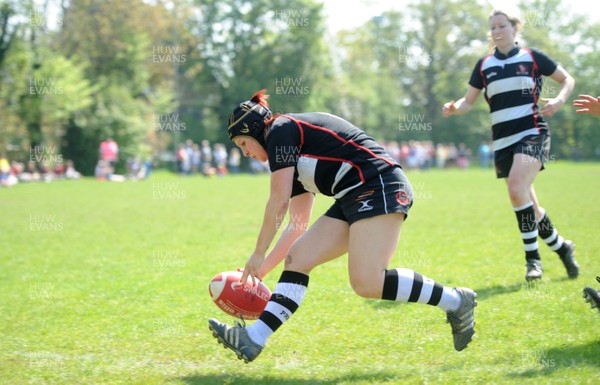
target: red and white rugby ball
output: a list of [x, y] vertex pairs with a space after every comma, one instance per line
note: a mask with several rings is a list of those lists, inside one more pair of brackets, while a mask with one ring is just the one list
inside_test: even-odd
[[253, 287], [251, 277], [248, 278], [246, 284], [241, 283], [242, 272], [238, 271], [227, 271], [216, 275], [211, 281], [209, 285], [209, 292], [214, 303], [222, 310], [226, 313], [235, 317], [243, 317], [244, 319], [253, 320], [258, 318], [266, 306], [271, 296], [271, 292], [267, 286], [257, 280], [257, 284]]

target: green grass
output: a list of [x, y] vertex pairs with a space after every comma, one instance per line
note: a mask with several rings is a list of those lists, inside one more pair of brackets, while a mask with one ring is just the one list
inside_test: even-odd
[[[518, 230], [503, 181], [496, 180], [491, 170], [408, 172], [417, 196], [391, 265], [413, 269], [444, 284], [473, 287], [478, 293], [476, 337], [467, 350], [455, 352], [443, 311], [429, 306], [367, 300], [354, 295], [348, 282], [345, 257], [313, 270], [307, 296], [298, 312], [273, 337], [257, 361], [247, 365], [217, 344], [206, 327], [210, 316], [233, 322], [212, 303], [206, 286], [214, 274], [242, 266], [253, 248], [268, 191], [268, 177], [243, 175], [220, 178], [183, 178], [161, 173], [144, 182], [106, 183], [89, 180], [17, 185], [0, 191], [0, 378], [3, 384], [72, 384], [356, 384], [507, 384], [595, 384], [600, 382], [600, 315], [590, 310], [580, 294], [586, 284], [599, 288], [594, 277], [600, 274], [599, 204], [600, 164], [553, 163], [536, 181], [537, 194], [561, 233], [578, 244], [577, 257], [583, 272], [578, 280], [568, 280], [559, 259], [541, 243], [545, 275], [541, 284], [528, 286], [523, 279], [525, 270]], [[330, 199], [318, 196], [313, 221], [330, 205]], [[280, 274], [281, 266], [264, 279], [272, 289]]]

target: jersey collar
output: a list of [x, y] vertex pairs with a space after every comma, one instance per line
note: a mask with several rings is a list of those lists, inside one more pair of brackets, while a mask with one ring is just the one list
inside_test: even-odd
[[517, 54], [520, 50], [520, 46], [518, 45], [510, 51], [506, 55], [502, 53], [498, 50], [498, 48], [495, 49], [494, 56], [498, 59], [504, 60], [509, 58]]

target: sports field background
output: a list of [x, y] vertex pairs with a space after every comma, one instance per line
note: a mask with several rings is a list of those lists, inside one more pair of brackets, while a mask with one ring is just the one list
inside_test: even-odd
[[[468, 286], [478, 291], [476, 338], [464, 352], [454, 352], [450, 328], [442, 311], [431, 306], [366, 300], [354, 295], [348, 282], [345, 256], [313, 271], [306, 299], [297, 313], [276, 333], [257, 360], [247, 365], [216, 343], [207, 328], [208, 317], [233, 322], [213, 304], [206, 289], [211, 278], [220, 272], [243, 266], [254, 245], [268, 191], [268, 176], [241, 175], [218, 178], [186, 178], [160, 173], [142, 182], [104, 183], [92, 179], [19, 185], [0, 191], [0, 382], [8, 384], [279, 384], [546, 384], [596, 384], [600, 382], [600, 315], [583, 302], [581, 291], [586, 284], [600, 289], [594, 277], [600, 274], [599, 204], [600, 164], [552, 163], [535, 183], [540, 201], [563, 236], [576, 242], [581, 274], [577, 280], [568, 280], [559, 258], [540, 242], [545, 274], [541, 283], [526, 284], [522, 245], [503, 181], [496, 180], [491, 170], [407, 172], [417, 196], [391, 267], [408, 267], [449, 286]], [[326, 210], [331, 200], [318, 196], [312, 220]], [[264, 279], [272, 290], [279, 276], [281, 266]]]

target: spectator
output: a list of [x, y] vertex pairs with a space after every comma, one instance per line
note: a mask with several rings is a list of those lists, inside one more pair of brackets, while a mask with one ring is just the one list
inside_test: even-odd
[[480, 160], [480, 164], [481, 168], [485, 168], [484, 169], [489, 167], [490, 155], [490, 148], [489, 144], [485, 141], [484, 142], [483, 140], [479, 146], [478, 151]]
[[226, 147], [221, 143], [216, 143], [214, 146], [213, 153], [215, 165], [216, 167], [217, 175], [221, 176], [227, 174], [228, 170], [227, 169], [227, 154]]
[[115, 171], [116, 166], [118, 158], [119, 147], [112, 137], [108, 137], [106, 141], [101, 142], [99, 151], [100, 153], [100, 159], [104, 161], [103, 165], [103, 169], [106, 173], [104, 176], [105, 179], [110, 180], [112, 175]]
[[213, 157], [212, 150], [210, 146], [210, 142], [206, 139], [201, 141], [201, 149], [202, 171], [204, 175], [208, 176], [214, 174], [212, 165]]
[[65, 170], [64, 174], [67, 179], [78, 179], [82, 176], [81, 175], [78, 171], [75, 170], [74, 165], [72, 160], [66, 160], [65, 166]]
[[3, 153], [1, 154], [0, 155], [0, 186], [7, 187], [9, 186], [9, 178], [11, 174], [10, 171], [11, 170], [9, 162], [5, 154]]
[[188, 154], [183, 144], [179, 144], [176, 156], [177, 164], [177, 169], [178, 173], [185, 174], [186, 172], [186, 167], [189, 165], [187, 157], [188, 157]]
[[201, 161], [202, 155], [200, 150], [200, 146], [196, 143], [194, 143], [192, 149], [192, 159], [191, 168], [192, 166], [191, 173], [193, 174], [197, 174], [201, 169]]
[[446, 167], [446, 163], [448, 156], [448, 149], [446, 145], [441, 143], [438, 143], [436, 147], [436, 167], [442, 169]]
[[459, 143], [457, 163], [459, 168], [464, 169], [468, 168], [469, 164], [468, 158], [469, 154], [469, 150], [468, 149], [464, 143]]
[[238, 148], [233, 148], [230, 150], [228, 162], [229, 169], [232, 174], [236, 174], [239, 173], [241, 160], [241, 154]]

